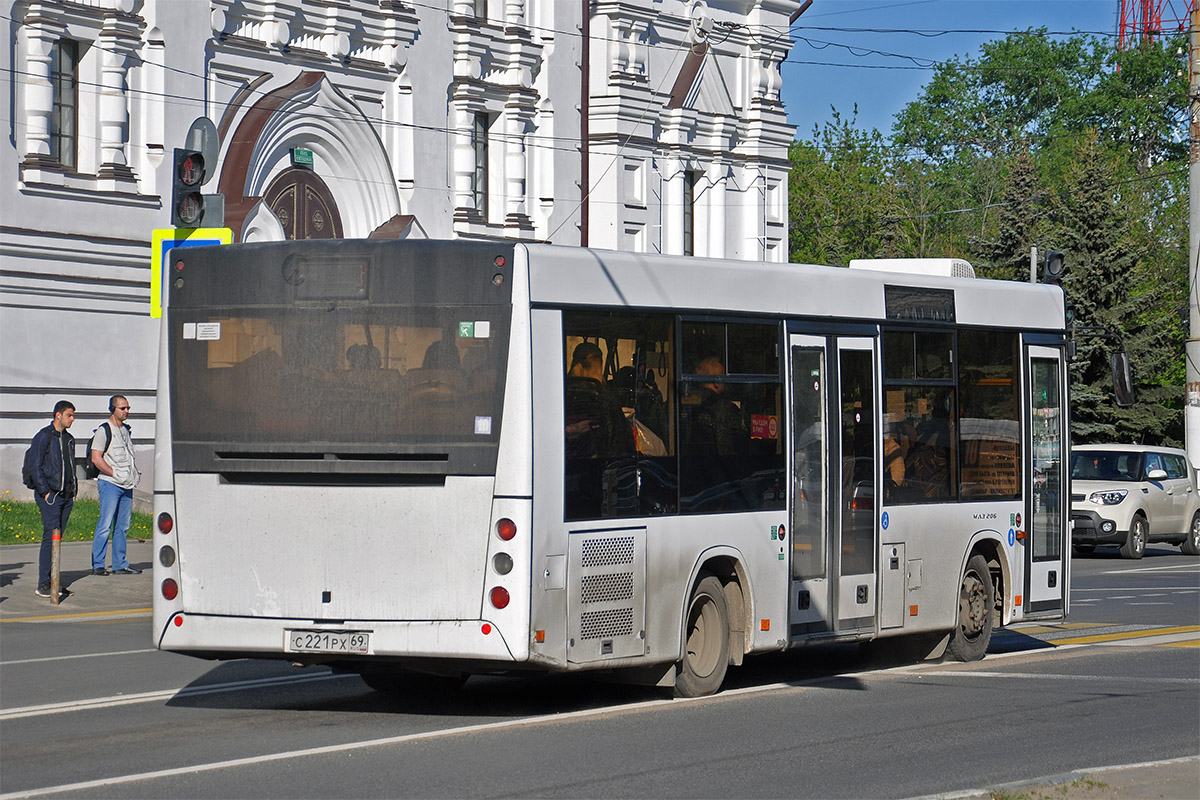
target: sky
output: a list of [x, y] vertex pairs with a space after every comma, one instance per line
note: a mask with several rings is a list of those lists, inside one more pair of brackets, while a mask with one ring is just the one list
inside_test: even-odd
[[[849, 119], [857, 103], [859, 127], [889, 133], [896, 114], [919, 96], [925, 83], [934, 75], [929, 63], [966, 55], [977, 56], [981, 43], [1004, 37], [1004, 32], [1041, 27], [1067, 35], [1075, 31], [1116, 36], [1121, 0], [816, 0], [791, 28], [794, 45], [782, 69], [782, 96], [790, 123], [796, 126], [799, 139], [811, 139], [813, 127], [831, 119], [831, 105]], [[1184, 15], [1185, 0], [1164, 3], [1163, 21]]]

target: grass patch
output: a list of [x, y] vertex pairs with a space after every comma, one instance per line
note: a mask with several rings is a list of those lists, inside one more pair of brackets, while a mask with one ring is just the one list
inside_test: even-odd
[[[11, 491], [5, 491], [0, 496], [0, 545], [15, 544], [33, 544], [40, 543], [43, 531], [40, 512], [34, 502], [22, 502], [12, 499]], [[63, 533], [62, 541], [91, 541], [99, 516], [99, 503], [98, 499], [77, 498], [68, 521], [67, 530]], [[134, 510], [127, 536], [132, 539], [151, 537], [151, 516]]]

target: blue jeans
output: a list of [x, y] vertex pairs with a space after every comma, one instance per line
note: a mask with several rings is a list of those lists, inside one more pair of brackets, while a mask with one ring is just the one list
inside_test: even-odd
[[92, 553], [92, 569], [104, 569], [106, 552], [111, 529], [112, 535], [112, 570], [120, 570], [129, 566], [126, 556], [127, 543], [126, 536], [131, 520], [133, 490], [122, 488], [108, 481], [97, 480], [99, 492], [99, 517], [94, 534]]
[[61, 533], [65, 532], [68, 520], [74, 504], [74, 499], [61, 496], [52, 493], [49, 504], [44, 500], [42, 495], [35, 493], [35, 501], [41, 513], [44, 528], [39, 555], [39, 564], [38, 581], [39, 585], [47, 585], [51, 583], [52, 535], [53, 529], [58, 529]]

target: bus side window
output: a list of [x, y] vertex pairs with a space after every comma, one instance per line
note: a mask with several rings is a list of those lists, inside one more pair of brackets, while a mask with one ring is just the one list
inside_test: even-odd
[[674, 384], [671, 350], [674, 317], [623, 312], [573, 311], [564, 313], [564, 509], [566, 520], [642, 516], [672, 513], [678, 508], [676, 466], [670, 408], [661, 385], [669, 395]]
[[683, 512], [700, 513], [757, 509], [783, 508], [785, 500], [782, 387], [779, 377], [779, 326], [772, 324], [732, 323], [699, 321], [684, 321], [682, 344], [685, 374], [680, 385], [680, 507]]

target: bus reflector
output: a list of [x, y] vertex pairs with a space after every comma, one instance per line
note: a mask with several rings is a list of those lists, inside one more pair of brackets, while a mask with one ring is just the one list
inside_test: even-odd
[[173, 528], [173, 520], [170, 514], [164, 511], [159, 514], [157, 520], [158, 529], [163, 533], [167, 534], [171, 532]]
[[173, 622], [176, 627], [181, 627], [183, 623], [183, 615], [178, 615], [174, 618]]
[[910, 616], [918, 616], [918, 605], [911, 605], [909, 610]]
[[484, 635], [489, 635], [492, 630], [492, 626], [488, 623], [484, 623], [481, 627], [481, 633]]
[[166, 578], [161, 585], [161, 590], [163, 597], [167, 600], [174, 600], [178, 595], [178, 585], [175, 580], [171, 578]]
[[1018, 608], [1022, 606], [1023, 595], [1016, 595], [1014, 599], [1014, 607]]
[[506, 608], [510, 601], [510, 596], [507, 590], [502, 587], [494, 587], [490, 593], [490, 601], [495, 608], [500, 609]]
[[534, 641], [537, 643], [545, 643], [545, 630], [536, 630], [534, 633]]
[[496, 530], [499, 537], [503, 540], [508, 541], [514, 538], [518, 529], [512, 519], [502, 518], [496, 523]]
[[761, 619], [760, 622], [760, 629], [763, 631], [770, 631], [770, 619]]

